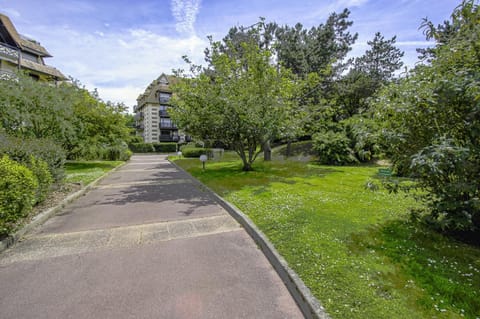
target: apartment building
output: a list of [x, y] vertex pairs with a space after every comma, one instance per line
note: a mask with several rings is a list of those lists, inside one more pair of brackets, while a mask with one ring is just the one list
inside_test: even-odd
[[170, 103], [172, 92], [169, 86], [176, 79], [172, 76], [161, 74], [158, 78], [151, 82], [143, 94], [137, 98], [137, 104], [134, 108], [137, 135], [142, 136], [145, 143], [166, 142], [182, 142], [185, 136], [180, 136], [177, 127], [170, 117], [168, 111], [171, 106]]
[[7, 15], [0, 14], [0, 79], [11, 78], [18, 71], [23, 71], [32, 77], [38, 80], [55, 82], [62, 81], [67, 79], [60, 71], [53, 67], [45, 64], [44, 58], [52, 57], [47, 50], [36, 41], [18, 33], [15, 27]]

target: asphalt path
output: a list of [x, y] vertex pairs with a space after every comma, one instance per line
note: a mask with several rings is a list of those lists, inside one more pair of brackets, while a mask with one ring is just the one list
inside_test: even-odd
[[188, 175], [179, 170], [160, 155], [135, 155], [127, 164], [104, 179], [92, 190], [66, 207], [62, 211], [8, 250], [0, 254], [0, 318], [184, 318], [303, 318], [291, 295], [265, 257], [245, 231], [209, 194], [197, 186]]

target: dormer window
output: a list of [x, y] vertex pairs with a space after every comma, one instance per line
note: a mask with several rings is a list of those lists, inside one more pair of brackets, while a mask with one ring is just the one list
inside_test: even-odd
[[167, 78], [163, 76], [163, 77], [160, 78], [159, 83], [162, 85], [167, 85], [169, 84]]

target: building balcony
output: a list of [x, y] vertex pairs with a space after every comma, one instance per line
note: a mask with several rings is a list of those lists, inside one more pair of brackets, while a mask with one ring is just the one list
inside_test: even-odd
[[159, 141], [162, 142], [178, 142], [179, 140], [179, 136], [161, 135], [159, 137]]
[[18, 78], [16, 77], [18, 76], [14, 73], [8, 70], [0, 70], [0, 80], [10, 80]]
[[164, 117], [169, 117], [168, 111], [166, 110], [160, 110], [159, 112], [159, 116]]
[[159, 124], [159, 128], [162, 129], [175, 129], [176, 131], [177, 127], [174, 123], [170, 122], [162, 122]]
[[0, 43], [0, 57], [5, 58], [13, 62], [18, 64], [19, 58], [19, 51], [18, 49], [2, 43]]

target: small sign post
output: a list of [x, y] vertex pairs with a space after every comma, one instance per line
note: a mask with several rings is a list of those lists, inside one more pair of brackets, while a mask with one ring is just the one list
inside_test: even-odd
[[208, 158], [207, 155], [204, 154], [199, 157], [201, 158], [199, 158], [202, 163], [203, 167], [203, 170], [205, 170], [205, 162], [206, 162]]

